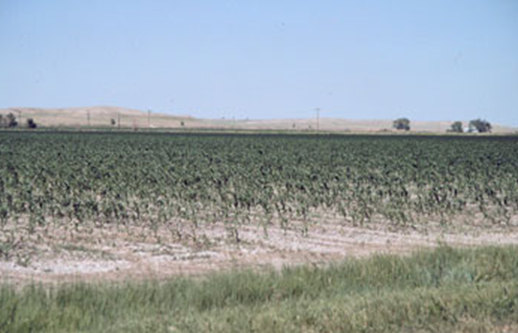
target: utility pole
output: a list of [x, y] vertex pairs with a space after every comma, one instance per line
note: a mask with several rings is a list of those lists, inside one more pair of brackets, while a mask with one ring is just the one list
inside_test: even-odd
[[22, 111], [17, 109], [14, 109], [14, 111], [16, 111], [18, 113], [19, 117], [19, 122], [18, 122], [21, 127], [23, 123], [22, 120]]

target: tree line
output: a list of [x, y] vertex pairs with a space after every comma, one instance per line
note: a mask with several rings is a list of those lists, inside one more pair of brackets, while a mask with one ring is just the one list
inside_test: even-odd
[[[461, 121], [457, 121], [453, 122], [447, 132], [456, 133], [462, 133], [466, 132], [471, 133], [482, 133], [491, 132], [492, 126], [488, 121], [479, 118], [470, 121], [467, 129], [463, 128], [463, 124]], [[407, 118], [399, 118], [393, 121], [393, 128], [398, 130], [402, 130], [409, 131], [410, 129], [410, 120]]]
[[[15, 128], [19, 126], [20, 125], [16, 118], [16, 116], [12, 113], [8, 113], [8, 114], [4, 116], [4, 115], [0, 114], [0, 128]], [[37, 128], [37, 125], [33, 118], [28, 118], [26, 121], [26, 127], [32, 129]]]

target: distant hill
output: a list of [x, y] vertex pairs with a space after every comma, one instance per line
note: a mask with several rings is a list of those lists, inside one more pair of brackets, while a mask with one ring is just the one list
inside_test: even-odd
[[[54, 108], [50, 109], [21, 107], [4, 109], [0, 109], [0, 114], [5, 114], [12, 112], [19, 119], [33, 118], [39, 126], [50, 127], [112, 127], [111, 119], [115, 121], [115, 127], [119, 127], [119, 119], [121, 127], [148, 127], [148, 113], [143, 111], [126, 108], [107, 106], [96, 106], [94, 107]], [[190, 117], [178, 117], [151, 113], [149, 119], [150, 124], [156, 127], [176, 127], [180, 126], [182, 120], [184, 121]]]
[[[27, 118], [33, 118], [39, 126], [48, 127], [119, 127], [126, 128], [206, 128], [265, 130], [316, 130], [316, 119], [287, 119], [253, 120], [205, 119], [194, 118], [189, 116], [171, 115], [144, 111], [126, 108], [107, 106], [95, 106], [93, 107], [58, 108], [49, 109], [21, 107], [0, 109], [0, 114], [6, 114], [12, 112], [23, 124]], [[392, 120], [360, 120], [329, 118], [321, 118], [319, 128], [324, 131], [377, 132], [396, 132], [392, 127]], [[445, 133], [453, 121], [411, 121], [411, 132]], [[493, 127], [493, 133], [518, 133], [518, 128], [507, 127], [492, 123]], [[463, 126], [467, 126], [469, 121], [465, 120]], [[115, 125], [111, 123], [113, 118]]]

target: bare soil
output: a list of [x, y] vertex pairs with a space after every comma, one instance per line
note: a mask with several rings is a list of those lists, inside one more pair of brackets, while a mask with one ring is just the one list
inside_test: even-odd
[[71, 229], [68, 225], [49, 224], [30, 231], [19, 222], [6, 225], [2, 231], [4, 245], [10, 240], [12, 247], [8, 252], [4, 251], [0, 263], [0, 281], [21, 285], [33, 281], [47, 283], [79, 281], [113, 281], [157, 279], [183, 275], [189, 276], [246, 267], [256, 269], [271, 267], [279, 269], [285, 266], [304, 264], [324, 265], [350, 257], [358, 257], [383, 253], [406, 254], [418, 249], [429, 248], [442, 244], [461, 246], [518, 244], [518, 222], [513, 220], [512, 226], [486, 226], [463, 228], [446, 228], [432, 224], [422, 229], [402, 228], [397, 230], [382, 223], [374, 223], [363, 226], [357, 226], [330, 218], [312, 225], [306, 234], [302, 222], [290, 222], [289, 228], [283, 229], [276, 225], [269, 225], [266, 233], [262, 226], [250, 225], [240, 225], [237, 234], [222, 223], [214, 223], [201, 226], [188, 232], [189, 224], [180, 224], [185, 229], [178, 233], [179, 224], [162, 226], [154, 231], [148, 226], [95, 225], [83, 226]]

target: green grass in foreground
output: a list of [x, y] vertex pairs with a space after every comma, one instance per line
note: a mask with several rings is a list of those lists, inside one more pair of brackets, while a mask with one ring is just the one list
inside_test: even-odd
[[258, 332], [309, 332], [313, 331], [378, 332], [455, 331], [477, 332], [518, 330], [518, 246], [463, 249], [439, 248], [433, 251], [419, 252], [407, 257], [391, 255], [376, 256], [365, 259], [353, 259], [325, 268], [306, 266], [285, 269], [280, 272], [270, 270], [266, 272], [239, 271], [209, 275], [203, 278], [174, 278], [166, 282], [83, 284], [62, 285], [54, 287], [32, 285], [17, 291], [11, 286], [5, 285], [0, 288], [0, 331], [5, 332], [180, 332], [185, 331]]

